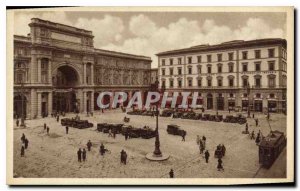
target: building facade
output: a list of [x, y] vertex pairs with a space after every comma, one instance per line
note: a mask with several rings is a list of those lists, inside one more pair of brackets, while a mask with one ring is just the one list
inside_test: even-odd
[[152, 68], [151, 71], [151, 84], [154, 84], [156, 80], [157, 77], [158, 79], [158, 68]]
[[[33, 18], [29, 24], [31, 31], [28, 36], [14, 36], [14, 114], [19, 117], [23, 114], [28, 118], [33, 118], [46, 116], [56, 111], [71, 112], [92, 112], [98, 109], [97, 102], [97, 97], [101, 91], [124, 91], [128, 93], [129, 97], [136, 91], [143, 91], [142, 98], [147, 92], [151, 82], [151, 58], [142, 56], [110, 51], [94, 48], [92, 31], [77, 28], [36, 18]], [[108, 103], [112, 101], [112, 97], [104, 97], [104, 102]]]
[[[226, 110], [230, 109], [247, 110], [249, 104], [250, 110], [262, 112], [268, 111], [273, 112], [284, 112], [286, 108], [287, 62], [286, 40], [282, 39], [258, 39], [260, 40], [242, 41], [241, 40], [226, 42], [215, 45], [201, 45], [188, 48], [157, 53], [159, 65], [159, 78], [160, 84], [164, 84], [170, 94], [175, 91], [183, 91], [198, 92], [198, 99], [197, 103], [206, 109], [210, 110]], [[250, 91], [248, 95], [247, 87], [248, 83]]]

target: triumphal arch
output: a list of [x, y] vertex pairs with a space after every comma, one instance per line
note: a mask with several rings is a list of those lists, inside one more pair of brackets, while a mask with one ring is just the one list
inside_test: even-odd
[[[151, 77], [151, 59], [148, 57], [94, 48], [94, 37], [92, 31], [77, 28], [36, 18], [32, 18], [29, 24], [30, 32], [27, 36], [14, 36], [14, 116], [19, 117], [23, 115], [27, 118], [35, 118], [47, 116], [56, 111], [71, 112], [92, 112], [100, 108], [96, 104], [98, 94], [103, 91], [124, 91], [131, 95], [136, 91], [141, 91], [144, 98], [149, 88]], [[112, 97], [105, 97], [104, 102], [112, 102]]]

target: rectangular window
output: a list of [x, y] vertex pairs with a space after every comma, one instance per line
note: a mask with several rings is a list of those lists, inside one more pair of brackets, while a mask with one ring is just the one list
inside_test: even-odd
[[242, 54], [242, 58], [244, 59], [248, 59], [248, 52], [247, 51], [243, 51]]
[[188, 86], [191, 87], [192, 85], [192, 79], [189, 79], [188, 82]]
[[232, 87], [234, 86], [234, 80], [233, 79], [229, 79], [229, 86]]
[[162, 59], [162, 66], [165, 66], [165, 59]]
[[229, 61], [232, 61], [233, 59], [233, 53], [228, 53], [228, 57]]
[[275, 87], [275, 78], [269, 78], [269, 87]]
[[268, 54], [269, 58], [273, 58], [274, 57], [274, 53], [275, 51], [273, 47], [272, 49], [268, 49]]
[[222, 54], [217, 54], [218, 60], [220, 63], [222, 60]]
[[218, 73], [222, 73], [222, 65], [219, 65], [218, 68]]
[[243, 72], [247, 72], [248, 70], [248, 64], [247, 63], [243, 63], [243, 67], [241, 68], [243, 68]]
[[178, 68], [178, 75], [182, 75], [182, 68]]
[[192, 57], [188, 57], [188, 62], [189, 64], [192, 63]]
[[207, 55], [207, 62], [211, 62], [211, 55]]
[[165, 69], [162, 69], [162, 75], [165, 75]]
[[198, 87], [201, 87], [202, 85], [202, 80], [200, 79], [198, 79]]
[[180, 80], [178, 80], [178, 87], [182, 87], [182, 81]]
[[268, 63], [269, 65], [269, 70], [271, 71], [275, 70], [275, 66], [274, 68], [275, 64], [274, 61], [272, 61]]
[[201, 56], [197, 56], [197, 60], [199, 64], [200, 62], [201, 64], [202, 58]]
[[173, 68], [171, 68], [169, 69], [170, 75], [173, 75]]
[[233, 65], [229, 65], [229, 72], [233, 72]]
[[260, 78], [256, 78], [255, 83], [256, 87], [260, 87], [261, 85], [261, 79]]
[[173, 87], [173, 80], [170, 80], [170, 87]]
[[211, 66], [207, 66], [207, 73], [211, 73]]
[[170, 65], [173, 65], [173, 59], [168, 60], [170, 61]]
[[178, 58], [178, 64], [181, 65], [182, 63], [182, 59], [180, 58]]
[[211, 85], [211, 79], [208, 79], [207, 82], [207, 86], [210, 87], [211, 87], [212, 83]]
[[218, 79], [218, 86], [221, 87], [222, 85], [222, 79]]
[[192, 68], [190, 66], [188, 69], [188, 74], [192, 74]]
[[260, 68], [261, 65], [260, 62], [256, 62], [258, 63], [255, 63], [255, 71], [260, 71], [261, 70], [261, 66]]
[[248, 79], [243, 79], [243, 86], [246, 87], [247, 87], [248, 83]]
[[259, 50], [255, 50], [255, 58], [257, 59], [261, 58], [261, 51]]
[[201, 74], [202, 72], [202, 66], [198, 66], [198, 73]]

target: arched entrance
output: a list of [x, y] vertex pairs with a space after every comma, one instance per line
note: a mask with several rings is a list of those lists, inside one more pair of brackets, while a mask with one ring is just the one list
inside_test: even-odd
[[64, 65], [59, 67], [58, 67], [52, 77], [53, 85], [55, 88], [53, 96], [53, 110], [59, 112], [79, 112], [79, 109], [80, 105], [79, 101], [76, 97], [76, 86], [78, 86], [80, 82], [78, 72], [72, 67], [68, 65]]
[[212, 94], [208, 93], [210, 94], [207, 94], [207, 109], [210, 110], [208, 109], [213, 109], [213, 98]]
[[24, 118], [26, 118], [26, 113], [27, 115], [26, 109], [27, 109], [26, 105], [27, 101], [26, 96], [18, 95], [14, 97], [14, 118], [21, 118], [22, 116], [22, 112], [24, 116]]

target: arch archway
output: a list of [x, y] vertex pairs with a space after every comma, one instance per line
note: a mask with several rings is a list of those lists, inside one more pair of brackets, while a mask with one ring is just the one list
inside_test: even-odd
[[24, 116], [25, 119], [27, 114], [26, 110], [27, 110], [26, 104], [27, 106], [27, 100], [26, 96], [22, 95], [18, 95], [14, 96], [14, 106], [13, 104], [14, 110], [14, 118], [18, 118], [22, 117], [22, 113]]

